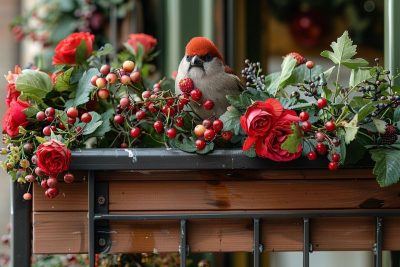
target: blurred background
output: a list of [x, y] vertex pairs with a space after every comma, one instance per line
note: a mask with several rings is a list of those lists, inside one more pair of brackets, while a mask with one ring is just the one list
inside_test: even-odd
[[[52, 71], [51, 63], [52, 51], [59, 41], [74, 31], [89, 31], [95, 34], [97, 49], [107, 42], [121, 48], [129, 34], [142, 32], [155, 36], [158, 40], [157, 48], [161, 53], [154, 63], [157, 67], [156, 77], [169, 76], [176, 69], [184, 53], [185, 44], [193, 37], [201, 35], [212, 38], [224, 55], [226, 61], [238, 74], [246, 58], [261, 62], [267, 72], [279, 70], [283, 56], [294, 50], [322, 65], [327, 64], [318, 56], [321, 51], [329, 48], [330, 43], [342, 34], [344, 30], [349, 30], [352, 39], [359, 47], [359, 56], [372, 62], [374, 58], [380, 58], [383, 64], [384, 0], [213, 0], [16, 0], [12, 1], [0, 0], [0, 31], [2, 42], [0, 42], [0, 73], [5, 74], [17, 64], [25, 67], [33, 64], [48, 72]], [[367, 252], [325, 253], [312, 253], [311, 266], [322, 266], [361, 267], [372, 266], [372, 253]], [[10, 210], [9, 205], [9, 177], [2, 172], [0, 183], [0, 233], [6, 233]], [[275, 266], [296, 267], [302, 265], [302, 253], [272, 253], [264, 256], [265, 266]], [[245, 266], [251, 260], [248, 254], [241, 253], [231, 256], [221, 256], [228, 266]], [[7, 246], [1, 246], [0, 253], [7, 253]], [[6, 79], [0, 79], [0, 87], [5, 87]], [[4, 105], [0, 105], [0, 112], [4, 114]], [[0, 96], [5, 97], [5, 89]]]

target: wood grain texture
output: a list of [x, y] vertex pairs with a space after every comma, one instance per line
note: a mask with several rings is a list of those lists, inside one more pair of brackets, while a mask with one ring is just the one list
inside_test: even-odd
[[145, 211], [158, 210], [162, 211], [173, 210], [223, 210], [306, 209], [346, 209], [369, 208], [400, 208], [400, 184], [385, 188], [380, 188], [374, 180], [355, 181], [349, 180], [315, 180], [299, 181], [295, 180], [247, 181], [240, 181], [118, 181], [110, 183], [110, 201], [109, 206], [111, 211]]
[[[33, 253], [87, 253], [87, 212], [35, 212], [33, 230], [34, 237], [33, 248]], [[110, 230], [112, 243], [111, 253], [124, 252], [177, 252], [179, 245], [179, 221], [153, 221], [141, 222], [112, 222]], [[220, 252], [251, 251], [253, 239], [252, 220], [188, 220], [188, 243], [192, 252]], [[374, 242], [375, 226], [373, 218], [316, 218], [311, 220], [311, 240], [314, 250], [318, 251], [335, 250], [340, 251], [361, 250], [370, 251]], [[301, 251], [303, 247], [303, 228], [302, 219], [270, 219], [261, 221], [261, 241], [264, 246], [265, 251]], [[400, 219], [388, 217], [384, 219], [384, 250], [400, 250]]]

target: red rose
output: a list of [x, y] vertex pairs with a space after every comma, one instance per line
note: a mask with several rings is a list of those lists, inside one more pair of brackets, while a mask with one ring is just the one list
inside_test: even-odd
[[25, 127], [29, 124], [28, 123], [25, 113], [22, 111], [32, 106], [28, 103], [23, 101], [19, 100], [14, 100], [10, 102], [10, 105], [3, 118], [3, 132], [7, 133], [10, 137], [14, 137], [18, 135], [19, 131], [18, 127], [20, 126]]
[[20, 67], [19, 66], [15, 66], [14, 73], [10, 71], [8, 73], [6, 77], [6, 79], [8, 82], [6, 88], [7, 91], [6, 102], [8, 108], [13, 100], [17, 100], [21, 93], [18, 91], [17, 90], [15, 84], [16, 80], [20, 74], [22, 72]]
[[258, 101], [254, 103], [249, 107], [244, 115], [240, 119], [241, 126], [248, 136], [243, 145], [243, 150], [248, 150], [255, 143], [258, 138], [263, 137], [267, 134], [271, 127], [278, 118], [282, 115], [283, 109], [282, 105], [278, 100], [273, 98], [268, 98], [264, 102]]
[[79, 32], [77, 33], [73, 33], [58, 43], [55, 49], [55, 54], [53, 58], [53, 65], [62, 64], [76, 64], [76, 51], [82, 40], [84, 40], [86, 44], [87, 50], [87, 58], [92, 54], [93, 50], [94, 35], [87, 32]]
[[301, 156], [302, 152], [302, 144], [299, 145], [296, 153], [289, 153], [288, 151], [281, 148], [282, 143], [286, 140], [288, 136], [292, 133], [291, 126], [293, 122], [299, 121], [299, 119], [294, 111], [290, 110], [285, 110], [280, 118], [275, 123], [266, 137], [257, 140], [255, 147], [256, 154], [261, 157], [264, 157], [276, 161], [280, 162], [285, 161], [290, 161], [296, 159]]
[[60, 173], [64, 171], [68, 170], [71, 160], [71, 153], [69, 149], [61, 142], [53, 139], [39, 145], [36, 152], [37, 166], [46, 174], [50, 176], [55, 177]]
[[143, 47], [145, 55], [146, 54], [150, 52], [156, 45], [157, 43], [157, 38], [156, 40], [153, 36], [142, 33], [137, 33], [139, 34], [130, 34], [127, 43], [132, 47], [136, 54], [137, 52], [137, 44], [140, 43]]

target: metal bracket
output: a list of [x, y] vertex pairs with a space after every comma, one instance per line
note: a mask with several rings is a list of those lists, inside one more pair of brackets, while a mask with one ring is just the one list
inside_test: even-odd
[[253, 266], [255, 267], [259, 267], [260, 265], [260, 254], [263, 252], [264, 248], [260, 241], [261, 232], [260, 229], [260, 219], [258, 218], [254, 218], [253, 221]]
[[[110, 229], [108, 220], [95, 221], [95, 253], [106, 253], [110, 251], [111, 247]], [[94, 193], [95, 201], [95, 207], [94, 205], [95, 214], [108, 214], [109, 210], [109, 186], [108, 182], [96, 182], [95, 187], [95, 195]]]
[[383, 232], [383, 218], [381, 217], [376, 217], [376, 241], [373, 246], [373, 248], [375, 267], [382, 267], [382, 252]]
[[178, 249], [180, 256], [180, 267], [186, 267], [186, 261], [187, 255], [189, 252], [189, 247], [187, 244], [187, 221], [183, 219], [181, 220], [180, 221], [180, 244]]
[[309, 267], [309, 255], [311, 251], [312, 253], [312, 246], [310, 242], [310, 219], [308, 218], [303, 218], [303, 227], [304, 231], [303, 242], [303, 267]]

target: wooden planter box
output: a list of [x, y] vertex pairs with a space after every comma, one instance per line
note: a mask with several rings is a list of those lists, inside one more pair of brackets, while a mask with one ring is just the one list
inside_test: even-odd
[[[342, 169], [332, 172], [326, 169], [326, 162], [315, 163], [305, 160], [280, 164], [261, 159], [251, 159], [243, 156], [239, 150], [220, 150], [206, 156], [193, 155], [174, 150], [152, 149], [131, 150], [91, 150], [74, 152], [72, 168], [76, 170], [78, 182], [60, 185], [61, 193], [56, 199], [48, 200], [39, 186], [34, 185], [33, 212], [33, 253], [88, 253], [88, 170], [94, 170], [97, 184], [108, 184], [108, 196], [97, 201], [105, 201], [110, 214], [152, 215], [175, 214], [187, 214], [187, 242], [191, 252], [228, 252], [253, 250], [253, 214], [269, 212], [275, 216], [260, 219], [260, 241], [265, 251], [303, 251], [304, 233], [304, 217], [310, 218], [310, 240], [313, 250], [372, 250], [376, 239], [376, 216], [383, 216], [383, 250], [400, 250], [400, 217], [392, 216], [400, 212], [400, 184], [380, 189], [370, 168]], [[180, 242], [180, 223], [178, 219], [170, 220], [138, 220], [134, 221], [114, 220], [106, 224], [110, 240], [109, 252], [177, 252]], [[199, 214], [221, 214], [226, 216], [205, 219], [189, 216]], [[336, 216], [341, 212], [348, 212], [348, 217]], [[250, 215], [235, 219], [235, 215]]]

